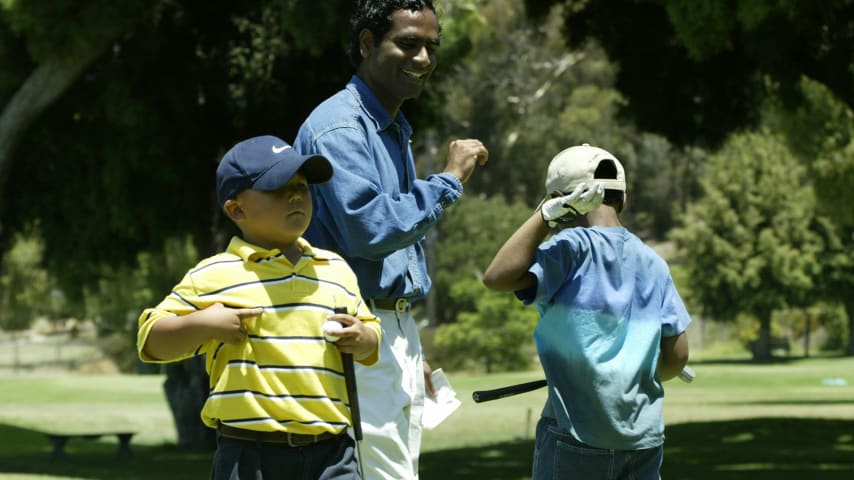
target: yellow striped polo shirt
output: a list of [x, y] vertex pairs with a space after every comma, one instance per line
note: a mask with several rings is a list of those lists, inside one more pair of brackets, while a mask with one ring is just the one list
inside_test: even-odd
[[[263, 431], [282, 431], [301, 434], [338, 433], [351, 424], [340, 353], [335, 345], [324, 340], [321, 326], [335, 307], [346, 307], [348, 313], [359, 318], [381, 338], [379, 319], [370, 312], [361, 297], [355, 274], [341, 257], [330, 251], [313, 248], [303, 238], [298, 239], [304, 254], [294, 266], [278, 249], [267, 250], [233, 237], [226, 251], [199, 262], [157, 307], [144, 310], [139, 320], [138, 350], [142, 361], [164, 363], [146, 356], [142, 349], [155, 322], [161, 318], [192, 313], [218, 302], [228, 307], [245, 308], [263, 307], [263, 314], [246, 321], [248, 329], [247, 339], [239, 345], [227, 345], [217, 340], [208, 341], [174, 361], [205, 353], [211, 391], [201, 413], [204, 423], [215, 428], [219, 421], [238, 428]], [[378, 351], [360, 362], [369, 366], [378, 360]]]

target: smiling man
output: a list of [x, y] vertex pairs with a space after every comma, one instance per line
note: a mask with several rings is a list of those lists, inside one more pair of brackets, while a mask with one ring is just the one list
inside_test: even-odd
[[331, 181], [312, 189], [316, 215], [305, 235], [312, 243], [341, 253], [357, 274], [360, 288], [372, 312], [382, 318], [383, 337], [379, 363], [369, 368], [356, 367], [364, 439], [360, 449], [365, 479], [418, 479], [418, 458], [421, 441], [421, 418], [425, 393], [433, 395], [429, 366], [424, 360], [418, 331], [410, 310], [412, 303], [426, 296], [431, 286], [421, 242], [447, 209], [461, 197], [463, 185], [478, 164], [483, 165], [489, 156], [486, 147], [477, 139], [454, 140], [450, 145], [444, 171], [418, 180], [410, 143], [412, 128], [400, 110], [405, 101], [419, 96], [436, 67], [440, 42], [440, 25], [431, 0], [360, 1], [352, 18], [350, 58], [357, 71], [346, 87], [319, 105], [303, 124], [294, 145], [303, 154], [320, 154], [329, 159], [336, 173]]

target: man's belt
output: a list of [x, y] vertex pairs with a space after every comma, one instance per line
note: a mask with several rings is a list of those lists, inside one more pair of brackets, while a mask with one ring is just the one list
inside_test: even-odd
[[275, 443], [286, 444], [291, 447], [296, 447], [312, 445], [322, 441], [337, 437], [343, 433], [335, 434], [329, 432], [325, 432], [315, 435], [290, 433], [277, 431], [271, 432], [251, 430], [233, 427], [224, 424], [220, 424], [218, 430], [222, 437], [266, 443]]
[[373, 308], [396, 311], [397, 313], [402, 313], [410, 309], [411, 303], [407, 297], [398, 297], [396, 298], [372, 299]]

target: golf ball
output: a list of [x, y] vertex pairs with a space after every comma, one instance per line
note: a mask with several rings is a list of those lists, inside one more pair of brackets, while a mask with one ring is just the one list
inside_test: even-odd
[[339, 322], [332, 320], [328, 320], [322, 325], [322, 329], [324, 333], [324, 338], [329, 342], [333, 343], [338, 341], [340, 337], [330, 334], [330, 332], [339, 330], [343, 327]]

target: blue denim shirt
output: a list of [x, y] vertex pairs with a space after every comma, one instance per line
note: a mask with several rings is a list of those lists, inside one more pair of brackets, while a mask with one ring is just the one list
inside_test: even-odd
[[366, 84], [354, 75], [344, 89], [321, 103], [302, 124], [293, 146], [302, 154], [318, 153], [323, 155], [333, 164], [334, 174], [329, 182], [311, 187], [314, 204], [314, 216], [308, 229], [304, 235], [313, 245], [335, 251], [347, 259], [358, 278], [363, 298], [424, 297], [431, 287], [422, 244], [426, 234], [437, 222], [447, 208], [459, 199], [463, 186], [454, 175], [445, 173], [431, 175], [424, 179], [417, 179], [410, 142], [412, 128], [401, 112], [393, 119]]

